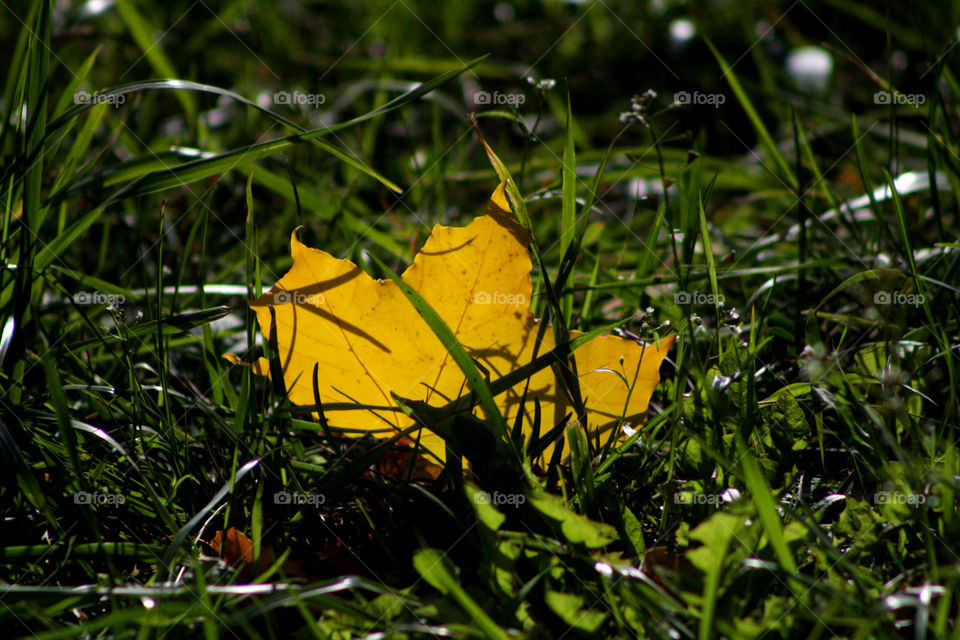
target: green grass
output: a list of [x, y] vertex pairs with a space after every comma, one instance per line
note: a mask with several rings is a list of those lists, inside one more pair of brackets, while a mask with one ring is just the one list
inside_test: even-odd
[[[423, 2], [299, 5], [141, 3], [119, 0], [99, 13], [38, 1], [0, 8], [3, 75], [0, 134], [0, 619], [3, 637], [203, 638], [496, 637], [847, 638], [960, 636], [960, 483], [960, 288], [957, 37], [960, 3], [810, 2], [462, 3], [442, 9]], [[550, 319], [558, 345], [574, 330], [598, 333], [615, 326], [645, 339], [678, 334], [645, 426], [610, 446], [565, 425], [539, 424], [536, 442], [505, 438], [514, 424], [459, 417], [413, 403], [405, 408], [473, 453], [469, 475], [452, 459], [440, 481], [407, 480], [378, 472], [400, 434], [354, 438], [284, 400], [284, 389], [222, 359], [222, 354], [271, 355], [248, 305], [289, 268], [288, 235], [302, 224], [301, 238], [386, 280], [407, 266], [435, 223], [462, 225], [482, 212], [490, 191], [509, 174], [514, 210], [533, 233], [534, 313]], [[825, 91], [800, 90], [784, 69], [786, 52], [822, 43], [832, 55], [833, 75]], [[208, 543], [233, 526], [251, 538], [255, 563], [237, 570], [222, 562]], [[507, 383], [486, 380], [463, 348], [450, 345], [481, 403], [489, 404]], [[561, 438], [570, 458], [519, 462]], [[412, 290], [406, 295], [447, 342], [453, 337]], [[688, 42], [670, 40], [670, 25], [683, 17], [696, 28]], [[576, 416], [590, 402], [560, 369]], [[306, 506], [277, 502], [281, 492], [323, 497]], [[672, 105], [680, 91], [708, 97], [698, 104]], [[278, 92], [303, 96], [309, 105], [279, 104]], [[513, 377], [550, 364], [553, 353]], [[81, 90], [100, 102], [77, 103]]]

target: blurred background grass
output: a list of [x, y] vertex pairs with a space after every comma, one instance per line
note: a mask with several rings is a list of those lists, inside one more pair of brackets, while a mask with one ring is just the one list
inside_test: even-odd
[[[497, 111], [505, 118], [482, 121], [489, 142], [518, 172], [525, 193], [557, 185], [562, 142], [565, 91], [569, 90], [584, 181], [622, 126], [617, 116], [628, 109], [631, 97], [651, 88], [659, 94], [652, 110], [665, 110], [678, 92], [719, 97], [723, 104], [691, 104], [659, 114], [652, 133], [663, 143], [669, 174], [685, 164], [690, 148], [701, 153], [704, 174], [718, 173], [714, 197], [707, 205], [713, 219], [731, 231], [758, 235], [782, 230], [786, 184], [731, 91], [704, 38], [709, 38], [728, 62], [786, 155], [792, 147], [792, 113], [803, 121], [832, 188], [842, 197], [864, 192], [851, 152], [850, 113], [860, 116], [871, 179], [880, 182], [879, 164], [896, 174], [923, 161], [922, 112], [900, 109], [896, 121], [874, 126], [893, 114], [873, 97], [886, 80], [906, 94], [929, 92], [940, 75], [930, 68], [954, 43], [955, 3], [918, 3], [892, 13], [885, 2], [728, 2], [462, 3], [441, 8], [411, 0], [350, 6], [337, 3], [282, 3], [266, 7], [247, 2], [216, 4], [171, 2], [155, 5], [103, 2], [54, 4], [50, 93], [72, 81], [89, 54], [96, 57], [83, 88], [92, 92], [152, 78], [177, 77], [232, 90], [308, 128], [333, 125], [377, 107], [410, 86], [488, 53], [486, 61], [433, 93], [431, 99], [364, 126], [338, 131], [333, 142], [404, 189], [399, 196], [330, 156], [303, 144], [262, 164], [305, 191], [318, 194], [325, 224], [296, 216], [292, 199], [258, 192], [256, 200], [274, 223], [262, 229], [273, 255], [293, 225], [306, 221], [328, 247], [342, 246], [359, 259], [354, 240], [335, 220], [338, 210], [348, 210], [379, 230], [402, 229], [412, 248], [431, 224], [477, 213], [494, 179], [466, 118], [470, 111]], [[147, 91], [128, 95], [125, 104], [104, 114], [85, 164], [71, 169], [96, 176], [137, 157], [149, 161], [173, 148], [215, 154], [281, 135], [279, 123], [226, 97], [188, 92]], [[131, 265], [155, 239], [161, 197], [175, 233], [206, 207], [218, 222], [209, 239], [211, 255], [236, 257], [243, 223], [242, 170], [145, 200], [127, 211], [146, 244], [119, 242], [110, 248]], [[651, 135], [634, 128], [619, 141], [635, 153], [613, 155], [600, 220], [636, 220], [635, 233], [650, 225], [657, 205], [642, 198], [660, 191], [657, 155], [650, 152]], [[792, 51], [824, 44], [832, 66], [821, 91], [799, 82], [785, 68]], [[27, 11], [13, 4], [0, 24], [5, 59], [11, 57]], [[78, 265], [104, 267], [105, 236], [73, 246]], [[312, 96], [312, 105], [274, 104], [277, 91]], [[523, 103], [511, 113], [511, 104], [478, 104], [478, 91]], [[544, 228], [546, 245], [550, 246], [552, 229]]]

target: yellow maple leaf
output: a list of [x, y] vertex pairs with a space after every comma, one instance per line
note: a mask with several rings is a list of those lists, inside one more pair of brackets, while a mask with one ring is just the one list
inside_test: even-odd
[[[252, 303], [263, 335], [269, 337], [273, 328], [270, 307], [275, 313], [277, 346], [285, 384], [293, 404], [315, 406], [314, 367], [319, 364], [316, 389], [331, 426], [368, 431], [408, 428], [414, 421], [398, 409], [392, 395], [441, 407], [469, 393], [466, 378], [436, 335], [394, 282], [373, 279], [354, 264], [303, 244], [293, 234], [291, 240], [292, 267], [270, 291]], [[539, 324], [529, 311], [532, 289], [530, 276], [529, 233], [510, 213], [502, 183], [491, 197], [486, 213], [462, 228], [437, 225], [411, 265], [401, 277], [434, 309], [471, 356], [495, 380], [533, 361]], [[659, 368], [675, 337], [661, 338], [659, 347], [614, 336], [601, 336], [586, 343], [574, 353], [591, 429], [612, 430], [622, 419], [629, 422], [641, 420], [659, 378]], [[548, 367], [531, 376], [527, 393], [525, 431], [533, 421], [534, 397], [541, 403], [541, 433], [546, 433], [571, 410], [563, 392], [559, 390], [554, 372]], [[526, 382], [522, 382], [494, 398], [508, 425], [514, 423]], [[442, 461], [445, 451], [441, 437], [424, 431], [419, 442]], [[555, 347], [552, 331], [545, 331], [536, 355], [544, 355]], [[258, 374], [269, 375], [269, 364], [262, 357], [253, 367]], [[570, 331], [571, 340], [581, 333]]]

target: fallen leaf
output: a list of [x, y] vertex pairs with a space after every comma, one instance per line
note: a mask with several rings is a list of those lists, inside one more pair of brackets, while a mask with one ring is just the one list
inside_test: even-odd
[[436, 480], [442, 472], [442, 467], [417, 454], [413, 441], [406, 437], [402, 437], [397, 441], [396, 445], [384, 454], [376, 463], [376, 470], [381, 476], [398, 480]]
[[[252, 540], [242, 532], [234, 527], [230, 527], [225, 533], [218, 530], [209, 543], [214, 552], [229, 565], [238, 571], [240, 581], [248, 581], [268, 570], [276, 560], [276, 552], [270, 547], [262, 547], [256, 570], [253, 569], [254, 552]], [[288, 576], [307, 578], [312, 577], [302, 571], [299, 562], [287, 559], [281, 566], [281, 571]]]
[[[291, 235], [292, 267], [268, 293], [251, 303], [266, 341], [274, 329], [270, 308], [275, 312], [277, 345], [286, 388], [293, 404], [315, 406], [315, 390], [330, 426], [365, 431], [408, 428], [414, 422], [399, 410], [391, 394], [440, 407], [470, 392], [464, 375], [437, 337], [395, 283], [371, 278], [354, 264], [305, 245]], [[528, 311], [532, 294], [529, 232], [510, 214], [503, 182], [491, 197], [486, 213], [464, 227], [437, 226], [402, 277], [440, 316], [466, 350], [495, 380], [532, 361], [540, 322]], [[659, 368], [675, 336], [662, 337], [659, 347], [613, 336], [595, 338], [575, 351], [578, 374], [591, 428], [614, 434], [621, 419], [631, 424], [642, 420], [659, 377]], [[524, 429], [530, 433], [536, 397], [542, 408], [541, 435], [546, 433], [572, 410], [549, 367], [530, 377]], [[496, 396], [497, 407], [508, 424], [514, 424], [525, 381]], [[419, 442], [440, 460], [445, 460], [445, 444], [439, 436], [423, 431]], [[536, 355], [543, 355], [555, 347], [552, 331], [546, 330]], [[269, 375], [269, 363], [262, 358], [252, 365], [258, 374]], [[313, 372], [318, 364], [316, 391]], [[571, 331], [571, 339], [581, 334]]]
[[248, 537], [236, 528], [232, 527], [225, 532], [218, 530], [209, 544], [218, 555], [229, 565], [236, 568], [253, 562], [253, 543]]

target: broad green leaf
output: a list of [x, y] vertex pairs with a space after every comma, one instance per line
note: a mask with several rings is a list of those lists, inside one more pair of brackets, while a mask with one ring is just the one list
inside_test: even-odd
[[575, 512], [562, 503], [562, 499], [551, 494], [543, 493], [530, 499], [530, 504], [541, 513], [551, 519], [559, 522], [562, 533], [566, 540], [574, 544], [582, 544], [589, 548], [601, 548], [617, 539], [616, 529], [609, 525], [595, 522], [586, 517]]
[[484, 492], [478, 488], [474, 483], [466, 482], [464, 488], [468, 499], [472, 505], [479, 521], [493, 531], [497, 531], [504, 522], [507, 517], [495, 508], [485, 496]]
[[606, 613], [584, 608], [584, 597], [577, 594], [548, 590], [545, 595], [545, 601], [552, 611], [557, 615], [567, 624], [583, 632], [592, 633], [596, 632], [602, 624], [606, 617]]
[[688, 560], [705, 574], [703, 597], [703, 610], [699, 632], [699, 640], [707, 640], [713, 636], [713, 620], [720, 584], [722, 570], [727, 561], [731, 545], [739, 545], [745, 525], [746, 517], [720, 511], [715, 513], [699, 525], [690, 534], [691, 539], [703, 544], [685, 553]]
[[507, 640], [508, 636], [461, 587], [455, 575], [455, 567], [441, 551], [434, 549], [422, 549], [414, 554], [413, 562], [414, 567], [424, 580], [444, 595], [448, 596], [455, 600], [472, 619], [488, 638], [494, 638], [500, 640]]

